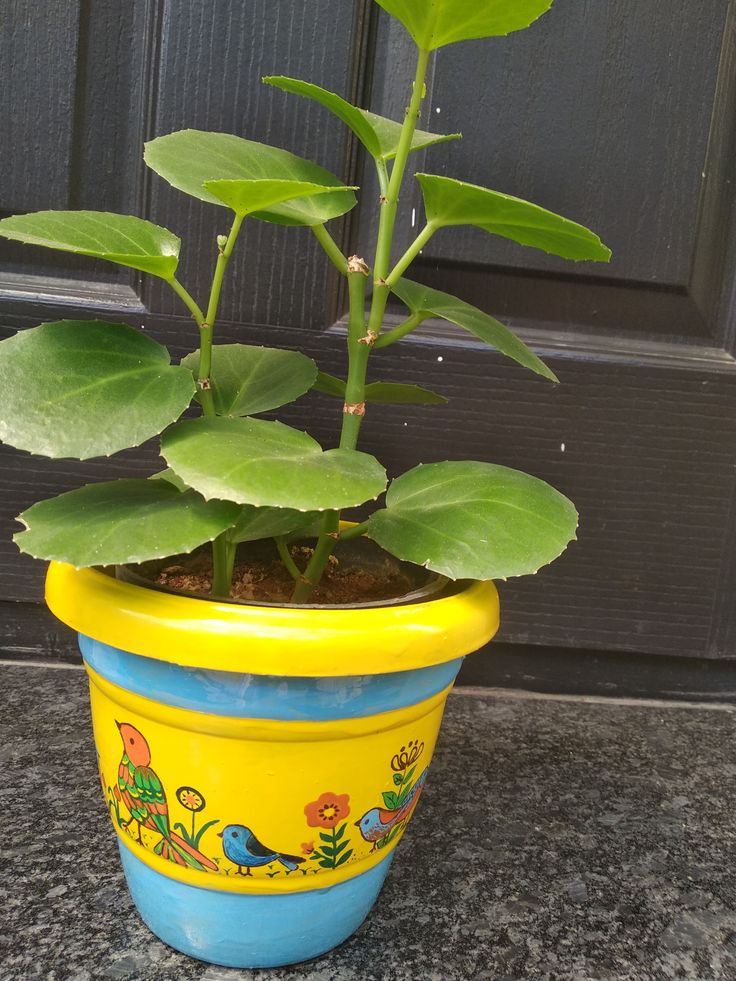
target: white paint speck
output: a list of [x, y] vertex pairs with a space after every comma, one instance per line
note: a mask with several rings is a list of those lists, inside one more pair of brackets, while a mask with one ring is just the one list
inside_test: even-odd
[[566, 445], [563, 441], [560, 446], [560, 451], [564, 453], [566, 450]]
[[416, 209], [414, 208], [412, 209], [411, 224], [412, 228], [416, 227]]
[[442, 363], [444, 359], [443, 358], [442, 356], [438, 356], [437, 361], [440, 363]]
[[435, 110], [436, 114], [440, 114], [441, 113], [441, 109], [438, 105]]

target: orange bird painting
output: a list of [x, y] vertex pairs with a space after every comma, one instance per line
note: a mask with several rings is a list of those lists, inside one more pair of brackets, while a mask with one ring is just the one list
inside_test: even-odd
[[156, 773], [151, 767], [151, 752], [145, 737], [132, 724], [116, 722], [124, 747], [118, 770], [118, 788], [123, 802], [131, 815], [126, 827], [136, 821], [139, 841], [142, 845], [141, 827], [162, 836], [154, 848], [154, 853], [181, 866], [187, 866], [202, 871], [208, 870], [219, 872], [217, 865], [171, 830], [169, 823], [168, 808], [164, 786]]

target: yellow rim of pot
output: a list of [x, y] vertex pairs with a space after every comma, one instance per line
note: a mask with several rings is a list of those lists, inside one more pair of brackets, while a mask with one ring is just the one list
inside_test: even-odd
[[475, 651], [493, 637], [499, 626], [499, 598], [493, 582], [473, 582], [450, 596], [409, 605], [358, 609], [310, 609], [262, 607], [223, 603], [168, 594], [126, 583], [95, 569], [77, 569], [65, 563], [51, 562], [46, 579], [46, 601], [52, 613], [75, 630], [108, 645], [133, 653], [185, 666], [279, 676], [326, 677], [389, 673], [444, 663]]

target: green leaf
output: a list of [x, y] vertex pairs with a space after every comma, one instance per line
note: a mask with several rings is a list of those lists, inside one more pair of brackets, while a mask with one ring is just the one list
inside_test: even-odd
[[167, 230], [137, 217], [90, 211], [46, 211], [9, 217], [0, 221], [0, 236], [19, 242], [102, 259], [168, 279], [173, 276], [178, 265], [180, 239]]
[[343, 850], [349, 846], [349, 840], [345, 840], [339, 844], [335, 847], [334, 852], [335, 856], [339, 855]]
[[39, 559], [62, 561], [80, 567], [138, 562], [190, 552], [200, 545], [213, 540], [237, 519], [238, 507], [228, 502], [219, 501], [207, 502], [194, 491], [180, 492], [165, 480], [128, 479], [89, 485], [34, 505], [18, 517], [27, 529], [13, 536], [21, 550]]
[[[332, 192], [329, 186], [292, 180], [211, 180], [204, 183], [205, 190], [242, 217], [261, 211], [265, 211], [290, 200], [309, 197]], [[357, 187], [348, 187], [342, 186], [341, 191], [356, 191]]]
[[[312, 387], [317, 376], [317, 367], [313, 360], [298, 352], [238, 344], [214, 345], [212, 352], [212, 364], [210, 376], [217, 415], [242, 416], [261, 413], [294, 401]], [[180, 362], [196, 376], [199, 366], [199, 352], [193, 352]]]
[[[448, 400], [443, 396], [415, 385], [385, 382], [372, 382], [365, 387], [365, 401], [378, 404], [420, 404], [425, 405], [446, 403]], [[346, 384], [341, 379], [323, 372], [319, 372], [313, 388], [317, 392], [341, 398], [345, 398]]]
[[282, 536], [289, 537], [309, 537], [312, 533], [318, 534], [319, 513], [315, 511], [302, 512], [287, 508], [257, 507], [244, 505], [237, 523], [228, 532], [228, 539], [233, 543], [255, 541]]
[[367, 385], [365, 389], [366, 403], [434, 405], [447, 403], [447, 398], [430, 390], [411, 384], [406, 384], [387, 382], [374, 382]]
[[402, 777], [399, 773], [394, 773], [393, 777], [393, 781], [396, 786], [400, 786], [403, 782]]
[[129, 326], [98, 321], [59, 321], [24, 330], [0, 343], [0, 386], [4, 395], [0, 418], [0, 440], [20, 449], [54, 458], [70, 457], [82, 459], [111, 454], [125, 448], [137, 446], [174, 422], [189, 405], [196, 389], [190, 372], [178, 366], [171, 366], [169, 352], [149, 336]]
[[336, 868], [339, 867], [348, 861], [353, 854], [353, 849], [351, 848], [342, 855], [337, 861], [335, 865]]
[[468, 578], [485, 580], [530, 574], [557, 558], [575, 536], [577, 514], [571, 502], [543, 481], [508, 468], [479, 462], [443, 462], [417, 467], [392, 482], [386, 497], [386, 508], [373, 514], [369, 520], [366, 534], [395, 556], [425, 567], [453, 579]]
[[318, 864], [323, 868], [327, 868], [329, 869], [335, 867], [333, 860], [329, 859], [321, 859]]
[[335, 840], [338, 841], [343, 837], [347, 828], [347, 823], [343, 823], [337, 830], [335, 834]]
[[313, 386], [313, 390], [322, 394], [330, 395], [341, 398], [345, 398], [346, 389], [346, 385], [345, 381], [327, 373], [319, 371], [315, 382]]
[[379, 5], [402, 23], [420, 48], [427, 50], [432, 50], [460, 41], [485, 37], [504, 36], [527, 27], [553, 6], [551, 0], [473, 0], [376, 0]]
[[201, 418], [180, 423], [168, 430], [162, 438], [162, 453], [168, 464], [185, 482], [208, 498], [219, 498], [257, 506], [286, 507], [302, 511], [323, 511], [355, 506], [378, 496], [386, 487], [386, 473], [374, 457], [357, 451], [341, 449], [324, 450], [310, 436], [280, 423], [253, 419]]
[[385, 806], [390, 810], [395, 810], [397, 807], [399, 798], [395, 792], [387, 791], [389, 792], [383, 792], [382, 796]]
[[319, 835], [320, 840], [329, 844], [332, 844], [333, 839], [331, 834], [328, 834], [324, 832], [320, 832]]
[[391, 289], [406, 305], [413, 314], [421, 315], [423, 320], [433, 316], [445, 320], [467, 331], [521, 365], [557, 383], [557, 376], [517, 337], [502, 323], [470, 304], [451, 295], [402, 278]]
[[[270, 76], [262, 78], [263, 82], [286, 92], [306, 97], [323, 105], [349, 127], [371, 156], [385, 162], [394, 158], [397, 152], [402, 130], [402, 124], [354, 106], [338, 95], [311, 83], [283, 76]], [[417, 151], [442, 142], [461, 138], [461, 134], [439, 135], [416, 130], [412, 141], [411, 150]]]
[[184, 492], [190, 489], [172, 470], [167, 468], [150, 476], [148, 480], [162, 480], [166, 481], [176, 488], [181, 492]]
[[611, 252], [592, 231], [572, 221], [522, 199], [450, 178], [426, 174], [416, 174], [422, 190], [428, 223], [436, 229], [460, 225], [472, 225], [489, 232], [567, 259], [581, 260], [610, 261]]
[[295, 181], [334, 187], [336, 191], [277, 204], [253, 213], [255, 218], [286, 225], [317, 225], [351, 211], [357, 202], [353, 192], [342, 189], [343, 185], [335, 176], [317, 165], [278, 148], [246, 140], [230, 134], [183, 130], [153, 140], [146, 144], [144, 157], [147, 164], [171, 185], [200, 200], [223, 206], [223, 201], [204, 186], [208, 181], [256, 181], [261, 179]]

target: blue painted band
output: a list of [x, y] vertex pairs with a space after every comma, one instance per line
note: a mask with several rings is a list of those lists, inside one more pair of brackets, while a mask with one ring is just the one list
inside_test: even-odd
[[307, 960], [328, 951], [349, 937], [366, 918], [381, 889], [393, 856], [393, 851], [377, 866], [349, 880], [327, 888], [286, 894], [258, 895], [237, 894], [200, 888], [168, 878], [142, 862], [121, 843], [119, 849], [130, 892], [141, 916], [152, 931], [166, 943], [185, 954], [222, 966], [241, 968], [270, 968]]
[[210, 670], [185, 667], [123, 651], [80, 634], [79, 643], [84, 659], [90, 667], [111, 682], [131, 692], [172, 706], [229, 717], [269, 719], [287, 721], [324, 721], [368, 716], [418, 703], [440, 692], [454, 680], [462, 663], [462, 658], [426, 668], [379, 675], [325, 678], [289, 678]]

